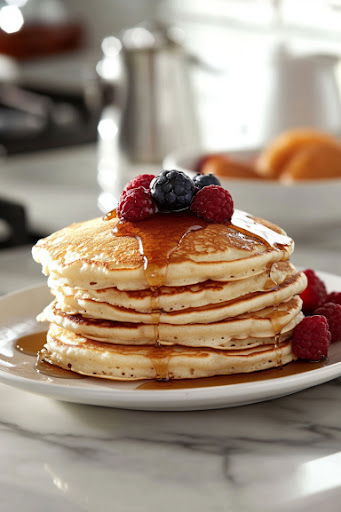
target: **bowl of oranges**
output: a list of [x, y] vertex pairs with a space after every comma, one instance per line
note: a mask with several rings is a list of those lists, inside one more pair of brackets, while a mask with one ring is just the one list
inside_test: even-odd
[[236, 200], [236, 206], [240, 209], [251, 210], [258, 216], [267, 218], [280, 225], [295, 237], [317, 228], [341, 226], [341, 140], [333, 136], [316, 130], [306, 128], [291, 130], [281, 134], [263, 148], [255, 147], [240, 150], [236, 149], [218, 151], [186, 150], [175, 152], [164, 159], [164, 169], [176, 168], [189, 173], [215, 174], [225, 188], [229, 189]]

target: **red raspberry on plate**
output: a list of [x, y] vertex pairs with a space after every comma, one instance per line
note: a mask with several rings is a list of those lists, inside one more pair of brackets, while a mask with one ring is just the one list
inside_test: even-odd
[[126, 191], [124, 190], [121, 194], [117, 210], [118, 218], [131, 221], [136, 221], [143, 220], [155, 214], [157, 210], [151, 196], [150, 190], [143, 187], [139, 187]]
[[332, 292], [327, 295], [326, 302], [330, 303], [339, 304], [341, 305], [341, 292]]
[[234, 208], [233, 200], [229, 192], [222, 187], [217, 185], [209, 185], [198, 191], [191, 204], [191, 209], [193, 213], [209, 222], [222, 223], [229, 222], [233, 214]]
[[326, 287], [324, 283], [317, 275], [313, 270], [309, 269], [303, 271], [307, 277], [308, 283], [307, 288], [299, 295], [303, 301], [303, 306], [302, 308], [305, 314], [312, 314], [316, 308], [323, 304], [326, 301], [327, 293]]
[[331, 302], [327, 302], [315, 310], [314, 314], [318, 315], [322, 315], [326, 317], [331, 335], [331, 343], [341, 341], [341, 305], [332, 303]]
[[123, 191], [127, 191], [136, 188], [141, 187], [141, 186], [147, 189], [149, 189], [150, 184], [151, 182], [155, 177], [155, 175], [149, 174], [141, 174], [132, 179], [130, 182], [128, 182]]
[[316, 315], [317, 316], [306, 317], [295, 327], [292, 338], [291, 337], [292, 350], [295, 356], [300, 359], [315, 361], [319, 361], [327, 357], [331, 338], [327, 320], [324, 316]]

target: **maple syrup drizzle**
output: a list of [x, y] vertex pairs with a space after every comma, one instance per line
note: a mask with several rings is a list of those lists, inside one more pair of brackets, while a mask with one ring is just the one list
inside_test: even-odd
[[147, 349], [147, 354], [152, 362], [155, 371], [155, 375], [156, 380], [161, 381], [169, 381], [169, 360], [171, 355], [171, 351], [167, 352], [168, 356], [165, 357], [165, 352], [162, 346], [158, 346], [151, 348]]
[[177, 248], [185, 237], [191, 232], [206, 227], [208, 223], [188, 213], [181, 213], [165, 214], [159, 213], [148, 219], [139, 222], [119, 221], [114, 229], [115, 235], [120, 237], [125, 236], [129, 236], [137, 239], [139, 244], [139, 250], [144, 262], [144, 268], [146, 280], [151, 289], [157, 289], [165, 284], [169, 259], [171, 255]]
[[[143, 258], [145, 278], [152, 292], [151, 305], [155, 344], [159, 347], [159, 328], [161, 311], [159, 297], [159, 290], [166, 282], [168, 265], [170, 256], [179, 246], [184, 238], [192, 231], [205, 228], [209, 223], [187, 212], [179, 213], [159, 213], [145, 220], [134, 222], [119, 220], [113, 231], [116, 237], [133, 237], [138, 241], [140, 254]], [[230, 224], [225, 225], [241, 233], [257, 239], [268, 246], [278, 249], [291, 245], [292, 240], [288, 237], [278, 233], [252, 219], [248, 214], [242, 211], [235, 210]], [[151, 357], [157, 378], [166, 380], [169, 378], [168, 363], [158, 357]], [[116, 210], [112, 210], [102, 219], [106, 221], [117, 218]]]
[[[158, 347], [160, 338], [159, 329], [161, 310], [160, 306], [159, 293], [160, 288], [166, 283], [168, 264], [170, 256], [179, 246], [181, 242], [190, 232], [204, 228], [208, 223], [188, 213], [175, 213], [173, 214], [157, 214], [146, 220], [137, 222], [119, 221], [114, 230], [115, 236], [128, 236], [136, 238], [139, 244], [139, 250], [144, 262], [144, 271], [146, 281], [152, 293], [151, 299], [152, 321], [154, 328], [154, 341]], [[164, 358], [156, 356], [151, 358], [158, 379], [169, 379], [168, 362]]]
[[44, 374], [50, 377], [67, 378], [67, 379], [76, 378], [82, 378], [82, 376], [70, 370], [66, 370], [57, 366], [48, 363], [42, 360], [41, 355], [44, 345], [46, 342], [46, 331], [23, 336], [17, 339], [15, 345], [16, 350], [30, 356], [36, 357], [34, 367], [38, 373]]
[[[273, 307], [274, 309], [269, 316], [275, 336], [274, 339], [274, 345], [276, 357], [276, 362], [278, 366], [282, 366], [282, 354], [280, 348], [280, 339], [282, 328], [283, 328], [282, 323], [280, 320], [284, 316], [286, 316], [286, 311], [280, 311], [276, 302]], [[269, 288], [267, 289], [275, 289], [278, 284], [275, 280], [274, 272], [273, 271], [276, 264], [270, 265], [268, 279], [266, 284]]]
[[274, 248], [282, 248], [291, 246], [292, 242], [291, 238], [285, 235], [278, 233], [259, 222], [255, 220], [245, 212], [240, 210], [235, 210], [230, 225], [238, 231], [245, 234], [258, 238], [263, 243]]
[[118, 218], [117, 211], [118, 210], [114, 209], [110, 211], [102, 217], [104, 221], [109, 221], [113, 219]]
[[139, 390], [162, 390], [185, 389], [219, 386], [223, 386], [235, 384], [247, 383], [278, 378], [295, 375], [301, 373], [317, 369], [323, 367], [326, 363], [325, 361], [319, 362], [315, 362], [295, 361], [278, 368], [268, 369], [250, 373], [229, 375], [227, 376], [220, 376], [192, 379], [161, 381], [149, 381], [143, 382], [136, 388]]

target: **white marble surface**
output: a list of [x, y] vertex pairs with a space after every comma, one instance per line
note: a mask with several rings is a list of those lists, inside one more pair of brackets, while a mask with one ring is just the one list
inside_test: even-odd
[[[339, 512], [341, 497], [341, 378], [298, 394], [266, 403], [226, 410], [174, 413], [135, 412], [61, 403], [0, 385], [0, 512], [54, 512], [103, 511], [114, 510], [120, 512], [188, 511], [205, 512], [316, 512]], [[95, 214], [97, 193], [94, 150], [89, 148], [81, 152], [72, 149], [59, 155], [64, 164], [50, 168], [52, 160], [48, 159], [19, 157], [0, 170], [2, 193], [25, 200], [30, 208], [30, 219], [36, 229], [53, 229], [66, 223], [68, 216], [74, 221]], [[40, 267], [31, 261], [29, 248], [0, 251], [0, 295], [41, 281]], [[341, 274], [340, 237], [333, 237], [318, 247], [296, 244], [295, 262], [299, 265]], [[54, 186], [54, 201], [47, 200], [44, 194], [51, 191], [51, 178]], [[43, 181], [44, 164], [49, 175], [48, 184]], [[68, 173], [68, 181], [63, 185], [60, 178]], [[31, 181], [24, 181], [29, 169]], [[70, 193], [70, 182], [75, 185]]]
[[0, 386], [1, 409], [0, 413], [1, 467], [0, 484], [2, 511], [90, 511], [94, 510], [145, 511], [169, 511], [180, 510], [248, 512], [269, 511], [312, 511], [336, 512], [340, 510], [341, 486], [341, 438], [339, 401], [341, 390], [341, 379], [311, 390], [271, 402], [239, 408], [202, 412], [170, 413], [136, 412], [60, 403], [6, 387]]

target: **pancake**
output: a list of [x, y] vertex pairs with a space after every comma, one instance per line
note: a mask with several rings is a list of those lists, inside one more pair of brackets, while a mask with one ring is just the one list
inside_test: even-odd
[[[164, 252], [164, 260], [157, 259], [158, 276], [163, 278], [154, 284], [158, 286], [181, 286], [195, 284], [210, 280], [219, 281], [237, 280], [264, 273], [272, 263], [288, 259], [294, 248], [294, 243], [280, 227], [236, 209], [231, 224], [208, 224], [192, 215], [178, 214], [159, 214], [149, 219], [135, 223], [119, 222], [116, 218], [106, 221], [99, 218], [69, 226], [39, 241], [32, 251], [34, 259], [42, 264], [44, 273], [59, 281], [62, 286], [67, 285], [84, 289], [99, 289], [114, 287], [120, 290], [138, 290], [150, 288], [151, 282], [145, 270], [148, 247], [154, 257]], [[141, 253], [142, 244], [144, 249], [144, 257]]]
[[60, 304], [64, 300], [68, 302], [66, 298], [71, 297], [70, 307], [77, 302], [90, 300], [144, 313], [151, 313], [155, 305], [155, 300], [157, 296], [157, 305], [163, 312], [168, 312], [186, 309], [193, 306], [197, 307], [220, 303], [237, 298], [254, 292], [267, 291], [284, 282], [286, 278], [296, 273], [296, 269], [287, 261], [272, 264], [270, 268], [261, 274], [244, 279], [226, 282], [212, 281], [180, 287], [169, 287], [163, 286], [155, 290], [123, 291], [116, 288], [92, 289], [87, 290], [63, 285], [51, 277], [48, 280], [48, 285]]
[[[205, 324], [174, 325], [161, 323], [157, 327], [149, 324], [140, 324], [124, 323], [87, 318], [80, 315], [70, 315], [57, 309], [53, 303], [48, 306], [38, 318], [42, 321], [48, 321], [76, 334], [99, 341], [123, 345], [153, 345], [157, 342], [161, 345], [168, 345], [172, 344], [199, 347], [236, 348], [247, 345], [250, 338], [262, 339], [267, 338], [268, 343], [274, 342], [276, 335], [289, 333], [302, 318], [301, 307], [302, 301], [298, 296], [276, 307], [271, 307], [252, 313], [242, 315], [238, 317], [215, 323]], [[253, 345], [258, 342], [252, 342]]]
[[209, 349], [184, 348], [179, 346], [162, 348], [141, 346], [125, 346], [99, 343], [77, 335], [60, 327], [51, 324], [47, 337], [47, 342], [43, 350], [42, 357], [45, 361], [81, 374], [116, 380], [167, 379], [183, 379], [208, 377], [216, 375], [226, 375], [238, 373], [247, 373], [283, 365], [295, 360], [290, 347], [290, 342], [284, 342], [275, 347], [273, 344], [255, 348], [249, 348], [237, 351], [224, 351]]
[[209, 323], [221, 321], [229, 317], [235, 317], [247, 312], [257, 311], [274, 304], [279, 304], [284, 301], [288, 300], [305, 289], [306, 285], [306, 276], [302, 273], [296, 273], [274, 289], [264, 292], [257, 292], [248, 294], [233, 300], [220, 303], [197, 307], [196, 306], [183, 310], [168, 312], [159, 311], [157, 314], [146, 313], [142, 313], [89, 299], [84, 300], [80, 299], [76, 300], [71, 296], [57, 295], [56, 305], [58, 309], [71, 314], [81, 314], [87, 317], [124, 322], [141, 323], [148, 324], [165, 323], [174, 324]]

